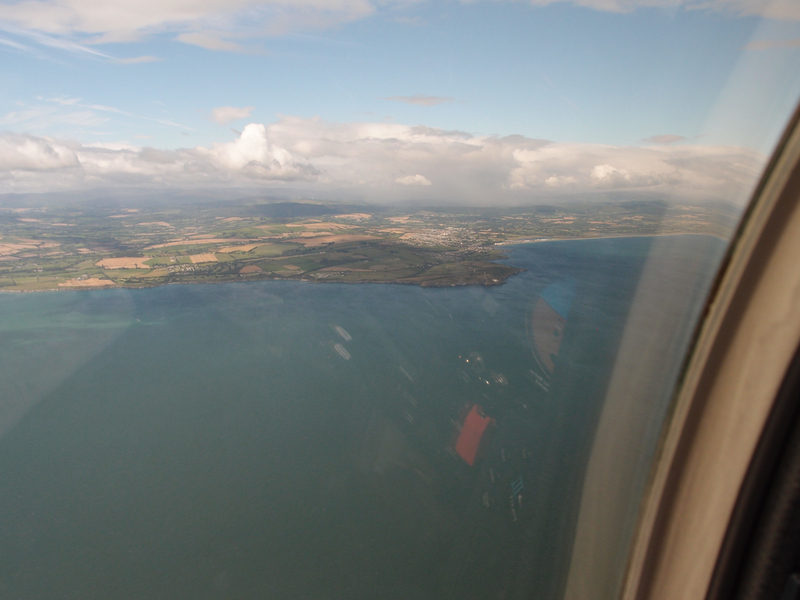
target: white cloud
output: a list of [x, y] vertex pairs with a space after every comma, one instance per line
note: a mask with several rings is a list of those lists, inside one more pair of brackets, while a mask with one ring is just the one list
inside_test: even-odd
[[737, 147], [692, 145], [670, 146], [665, 145], [641, 147], [588, 144], [551, 144], [535, 149], [521, 148], [514, 152], [519, 165], [510, 173], [511, 188], [536, 192], [546, 186], [564, 187], [571, 191], [586, 193], [605, 191], [636, 191], [662, 195], [669, 198], [715, 198], [745, 202], [759, 174], [766, 158], [751, 150]]
[[41, 104], [30, 106], [20, 102], [21, 110], [13, 111], [0, 117], [0, 125], [12, 125], [18, 128], [24, 128], [29, 131], [42, 131], [60, 126], [77, 126], [81, 128], [91, 128], [100, 126], [108, 122], [108, 118], [97, 113], [109, 113], [137, 120], [143, 120], [155, 122], [189, 131], [194, 130], [184, 125], [166, 120], [138, 115], [113, 107], [95, 104], [82, 104], [80, 98], [58, 97], [45, 98], [37, 97]]
[[43, 106], [32, 106], [19, 110], [10, 112], [0, 117], [0, 125], [12, 125], [16, 126], [23, 125], [30, 130], [44, 130], [56, 126], [77, 126], [83, 128], [98, 127], [108, 122], [108, 118], [97, 114], [94, 110], [83, 107]]
[[317, 178], [318, 172], [303, 158], [272, 142], [266, 127], [261, 124], [249, 124], [244, 129], [240, 137], [232, 143], [216, 144], [210, 149], [198, 147], [189, 152], [199, 159], [206, 158], [224, 175], [231, 174], [238, 174], [246, 178], [283, 181], [304, 180], [313, 180]]
[[426, 177], [420, 174], [415, 174], [402, 177], [398, 177], [396, 180], [397, 183], [408, 186], [429, 186], [433, 183]]
[[[94, 44], [133, 42], [152, 34], [174, 33], [178, 41], [217, 51], [252, 51], [252, 40], [295, 32], [326, 29], [372, 16], [379, 10], [388, 11], [407, 6], [407, 0], [117, 0], [100, 4], [95, 0], [21, 0], [16, 2], [0, 3], [0, 29], [18, 35], [26, 36], [41, 45], [108, 60], [116, 60], [87, 46]], [[736, 16], [758, 16], [784, 20], [800, 20], [800, 3], [795, 0], [526, 0], [533, 6], [567, 3], [604, 12], [630, 12], [640, 8], [659, 8], [709, 11]], [[436, 97], [398, 97], [392, 99], [425, 105], [425, 98], [436, 101]], [[421, 24], [418, 18], [394, 17], [409, 23]]]
[[0, 45], [7, 46], [30, 54], [33, 50], [29, 47], [14, 41], [5, 39], [0, 37]]
[[114, 43], [135, 41], [149, 34], [161, 32], [176, 32], [180, 41], [216, 50], [237, 50], [242, 46], [225, 39], [232, 36], [255, 37], [279, 34], [302, 29], [321, 29], [369, 16], [375, 12], [375, 4], [369, 0], [119, 0], [101, 5], [94, 0], [22, 0], [18, 2], [0, 4], [0, 20], [26, 30], [57, 36], [89, 36], [89, 43]]
[[572, 186], [578, 182], [577, 178], [572, 176], [562, 175], [553, 175], [544, 180], [544, 183], [548, 186], [555, 188], [561, 188], [569, 186]]
[[254, 107], [251, 106], [238, 108], [236, 107], [225, 106], [214, 108], [211, 113], [211, 119], [221, 125], [225, 125], [237, 120], [243, 119], [249, 117]]
[[57, 171], [63, 169], [77, 169], [81, 166], [74, 147], [67, 143], [44, 138], [7, 133], [0, 135], [0, 173], [7, 174], [18, 170], [31, 171]]
[[[85, 45], [76, 43], [70, 40], [51, 35], [46, 35], [36, 28], [20, 28], [8, 24], [15, 19], [4, 19], [0, 16], [0, 30], [13, 35], [24, 37], [33, 42], [39, 45], [68, 52], [75, 54], [88, 56], [103, 59], [112, 59], [112, 57], [96, 50]], [[0, 5], [0, 14], [1, 16], [5, 5]], [[50, 7], [43, 4], [41, 9], [46, 10]]]
[[121, 183], [154, 186], [197, 187], [234, 185], [264, 188], [275, 182], [341, 198], [358, 197], [380, 202], [419, 198], [475, 204], [510, 203], [555, 199], [562, 195], [589, 198], [597, 194], [632, 192], [665, 198], [680, 198], [689, 200], [718, 199], [745, 202], [767, 159], [754, 151], [736, 147], [692, 145], [615, 146], [595, 144], [555, 143], [518, 136], [472, 136], [463, 132], [389, 123], [335, 122], [286, 116], [270, 124], [248, 124], [234, 141], [171, 151], [123, 145], [89, 145], [19, 134], [0, 134], [0, 191], [41, 191]]
[[600, 165], [596, 165], [591, 172], [591, 177], [595, 182], [602, 183], [612, 183], [626, 181], [631, 181], [631, 176], [627, 169], [623, 168], [619, 169], [609, 164], [604, 164]]

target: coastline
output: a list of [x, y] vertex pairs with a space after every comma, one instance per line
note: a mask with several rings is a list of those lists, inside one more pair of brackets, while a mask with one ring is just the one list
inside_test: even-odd
[[492, 287], [502, 285], [510, 278], [524, 271], [524, 269], [494, 263], [510, 271], [500, 279], [494, 279], [490, 282], [472, 281], [464, 281], [460, 280], [452, 282], [445, 280], [418, 281], [413, 279], [375, 280], [361, 280], [353, 281], [332, 279], [267, 277], [255, 278], [251, 277], [234, 279], [220, 280], [211, 279], [204, 281], [173, 281], [132, 285], [119, 284], [75, 287], [59, 287], [43, 289], [0, 289], [0, 294], [66, 292], [78, 292], [123, 289], [148, 289], [170, 285], [182, 285], [233, 284], [268, 281], [301, 282], [312, 284], [339, 284], [352, 285], [369, 284], [384, 285], [388, 284], [403, 285], [413, 285], [424, 288], [443, 288], [476, 286], [485, 287]]
[[576, 241], [603, 239], [634, 238], [692, 236], [705, 236], [714, 237], [723, 241], [727, 242], [731, 239], [722, 236], [710, 233], [701, 233], [685, 232], [683, 233], [664, 233], [642, 234], [625, 234], [607, 235], [576, 237], [564, 237], [534, 238], [526, 237], [495, 243], [495, 246], [507, 246], [534, 243]]
[[[348, 280], [306, 277], [299, 276], [291, 278], [279, 277], [242, 277], [218, 280], [212, 279], [197, 281], [172, 281], [129, 284], [119, 283], [74, 287], [66, 286], [41, 289], [0, 289], [0, 294], [7, 293], [71, 292], [96, 291], [104, 289], [141, 289], [158, 287], [166, 285], [192, 285], [238, 283], [254, 281], [303, 281], [314, 284], [336, 283], [349, 284], [383, 284], [416, 285], [421, 287], [436, 288], [477, 286], [490, 287], [504, 284], [511, 277], [524, 270], [492, 261], [490, 264], [504, 267], [508, 272], [494, 275], [499, 279], [492, 277], [492, 281], [465, 280], [457, 277], [450, 281], [446, 278], [426, 280], [420, 280], [415, 277], [389, 280]], [[695, 235], [714, 237], [726, 243], [730, 240], [721, 236], [708, 233], [659, 233], [655, 234], [626, 234], [573, 237], [536, 238], [524, 237], [495, 243], [494, 246], [500, 248], [507, 246], [557, 242], [628, 238], [647, 238]]]

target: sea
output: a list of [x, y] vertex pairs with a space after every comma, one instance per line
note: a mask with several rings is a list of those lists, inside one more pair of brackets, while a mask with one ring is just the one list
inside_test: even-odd
[[[429, 288], [396, 284], [348, 284], [270, 281], [0, 295], [0, 597], [11, 600], [346, 599], [462, 599], [559, 598], [565, 590], [587, 459], [617, 353], [648, 266], [655, 263], [673, 283], [656, 301], [658, 311], [681, 305], [680, 323], [663, 358], [665, 383], [648, 408], [653, 419], [662, 419], [716, 268], [725, 252], [725, 242], [705, 235], [540, 242], [503, 247], [506, 263], [525, 270], [502, 285]], [[569, 290], [551, 372], [536, 353], [535, 306], [551, 290]], [[456, 450], [473, 407], [487, 428], [477, 438], [477, 455], [472, 465]], [[652, 455], [658, 442], [657, 427], [632, 461]], [[644, 466], [631, 490], [638, 490], [648, 471]]]

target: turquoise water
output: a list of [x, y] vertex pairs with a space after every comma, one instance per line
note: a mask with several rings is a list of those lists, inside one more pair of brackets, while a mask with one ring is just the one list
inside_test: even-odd
[[[525, 244], [511, 249], [507, 262], [527, 270], [500, 286], [435, 289], [383, 284], [348, 285], [269, 282], [30, 294], [0, 294], [0, 540], [0, 594], [4, 598], [192, 599], [211, 598], [557, 598], [563, 586], [585, 462], [601, 402], [640, 269], [654, 246], [651, 238]], [[575, 295], [549, 391], [536, 384], [537, 368], [526, 318], [543, 290], [559, 280], [573, 282]], [[690, 296], [695, 314], [711, 279], [706, 270], [718, 260], [723, 246], [710, 238], [684, 236], [658, 247], [674, 260], [677, 296]], [[476, 403], [494, 420], [472, 468], [452, 450], [466, 411]], [[507, 502], [509, 484], [522, 495], [513, 511]]]

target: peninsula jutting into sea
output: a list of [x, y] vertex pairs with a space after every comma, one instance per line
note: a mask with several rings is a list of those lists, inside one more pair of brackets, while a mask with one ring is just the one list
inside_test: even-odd
[[403, 210], [373, 205], [342, 205], [304, 200], [270, 202], [251, 198], [233, 201], [192, 204], [138, 205], [134, 203], [33, 205], [29, 202], [0, 207], [0, 291], [30, 291], [112, 287], [143, 287], [173, 283], [195, 283], [274, 279], [360, 283], [400, 283], [434, 287], [501, 284], [520, 269], [493, 261], [503, 258], [503, 245], [541, 240], [693, 233], [729, 236], [736, 212], [723, 205], [688, 206], [650, 200], [492, 208], [435, 208]]

